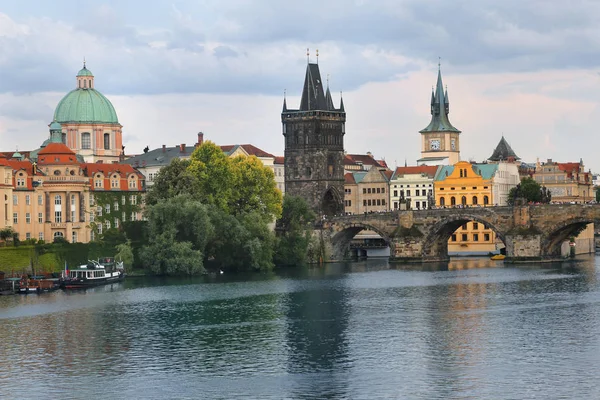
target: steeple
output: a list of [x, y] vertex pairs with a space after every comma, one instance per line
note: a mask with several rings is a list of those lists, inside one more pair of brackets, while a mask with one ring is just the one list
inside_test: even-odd
[[77, 81], [77, 89], [94, 89], [94, 77], [92, 72], [88, 68], [87, 70], [85, 59], [84, 60], [83, 67], [78, 73], [76, 77]]
[[299, 111], [327, 110], [327, 106], [318, 64], [308, 63], [306, 73]]
[[340, 110], [338, 111], [345, 112], [344, 104], [342, 94], [342, 92], [340, 92]]
[[439, 67], [438, 72], [437, 83], [435, 88], [435, 92], [432, 92], [431, 107], [431, 111], [432, 117], [431, 121], [427, 127], [420, 131], [421, 133], [430, 132], [439, 132], [444, 131], [461, 133], [460, 131], [453, 126], [448, 119], [449, 109], [449, 102], [447, 96], [447, 88], [445, 94], [442, 80], [441, 69]]
[[286, 112], [287, 111], [286, 96], [286, 92], [284, 89], [284, 98], [282, 112]]

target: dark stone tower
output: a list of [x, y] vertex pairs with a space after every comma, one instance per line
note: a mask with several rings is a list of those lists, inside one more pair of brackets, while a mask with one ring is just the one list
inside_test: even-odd
[[325, 94], [318, 64], [308, 63], [300, 107], [296, 110], [288, 109], [284, 98], [282, 114], [282, 128], [285, 141], [285, 188], [286, 194], [303, 197], [318, 215], [330, 215], [343, 213], [344, 177], [343, 161], [344, 157], [344, 147], [343, 143], [346, 117], [342, 98], [339, 110], [334, 107], [328, 85]]

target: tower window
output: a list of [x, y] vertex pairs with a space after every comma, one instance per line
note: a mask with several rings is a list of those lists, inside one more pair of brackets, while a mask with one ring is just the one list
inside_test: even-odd
[[110, 135], [109, 133], [105, 133], [104, 136], [104, 149], [110, 149]]

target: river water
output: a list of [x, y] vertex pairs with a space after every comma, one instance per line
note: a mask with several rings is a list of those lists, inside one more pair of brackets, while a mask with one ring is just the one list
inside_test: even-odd
[[559, 264], [509, 265], [484, 259], [458, 259], [442, 265], [390, 265], [385, 261], [370, 261], [264, 274], [177, 279], [128, 278], [125, 282], [86, 291], [0, 297], [0, 398], [139, 399], [393, 399], [600, 399], [600, 286], [598, 278], [600, 258], [589, 257]]

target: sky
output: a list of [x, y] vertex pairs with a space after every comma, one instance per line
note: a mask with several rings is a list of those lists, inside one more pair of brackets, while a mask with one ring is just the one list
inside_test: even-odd
[[284, 145], [281, 129], [281, 109], [285, 90], [289, 109], [299, 107], [309, 48], [311, 62], [316, 62], [316, 48], [322, 77], [328, 76], [336, 107], [342, 91], [347, 118], [345, 148], [348, 153], [372, 153], [377, 159], [385, 159], [389, 166], [414, 165], [420, 156], [420, 130], [429, 125], [431, 90], [437, 79], [438, 62], [450, 97], [450, 122], [460, 130], [461, 159], [481, 162], [490, 156], [503, 135], [522, 161], [584, 161], [585, 168], [600, 173], [600, 133], [596, 124], [600, 119], [600, 2], [593, 0], [447, 0], [339, 0], [284, 2], [277, 0], [178, 0], [168, 1], [0, 0], [0, 151], [34, 150], [46, 139], [56, 105], [65, 94], [75, 88], [75, 76], [84, 59], [95, 76], [95, 87], [112, 101], [122, 125], [126, 154], [138, 154], [144, 149], [195, 143], [198, 131], [204, 132], [204, 138], [221, 145], [249, 143], [276, 155], [283, 155]]

